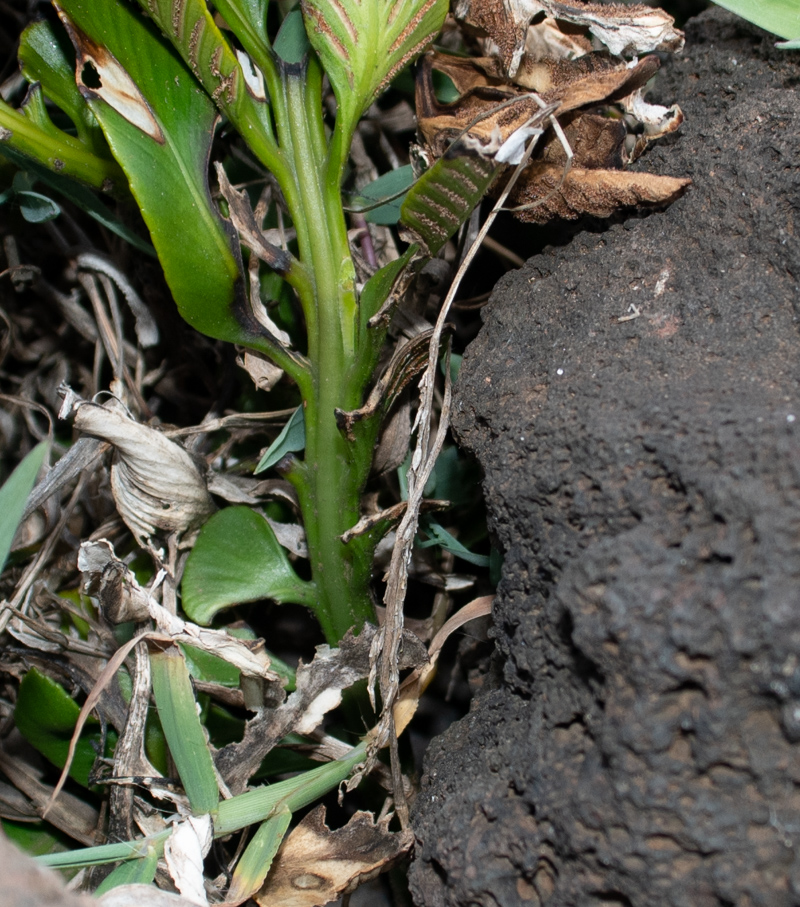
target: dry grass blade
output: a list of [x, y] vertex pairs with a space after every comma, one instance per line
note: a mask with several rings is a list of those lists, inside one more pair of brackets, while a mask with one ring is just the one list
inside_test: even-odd
[[[384, 600], [386, 608], [385, 620], [372, 645], [371, 656], [373, 667], [370, 676], [371, 690], [377, 675], [382, 702], [381, 718], [374, 731], [366, 767], [370, 766], [377, 750], [396, 740], [394, 724], [394, 706], [399, 689], [398, 656], [403, 627], [403, 608], [408, 582], [408, 571], [425, 488], [445, 439], [449, 424], [451, 389], [449, 366], [445, 368], [445, 388], [435, 436], [431, 438], [433, 420], [434, 392], [441, 340], [449, 312], [462, 281], [485, 237], [529, 159], [538, 136], [533, 136], [500, 196], [462, 261], [444, 301], [430, 340], [427, 367], [420, 382], [420, 404], [416, 420], [417, 440], [408, 474], [408, 502], [406, 511], [398, 527], [387, 578], [387, 584]], [[396, 809], [404, 828], [408, 815], [403, 786], [395, 784]], [[396, 749], [392, 746], [393, 776], [398, 777]], [[351, 781], [351, 786], [359, 782], [360, 772]]]

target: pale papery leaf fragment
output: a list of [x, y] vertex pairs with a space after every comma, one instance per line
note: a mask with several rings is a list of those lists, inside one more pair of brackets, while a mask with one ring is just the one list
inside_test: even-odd
[[109, 442], [114, 446], [115, 454], [111, 470], [111, 488], [119, 513], [139, 543], [145, 545], [157, 534], [174, 534], [188, 541], [215, 509], [203, 474], [195, 461], [184, 449], [160, 432], [134, 420], [121, 406], [113, 408], [82, 400], [68, 392], [60, 414], [61, 419], [73, 412], [75, 428], [87, 435]]
[[280, 685], [280, 676], [271, 669], [263, 640], [238, 639], [224, 631], [201, 627], [172, 614], [155, 599], [151, 593], [141, 587], [130, 569], [116, 557], [113, 546], [105, 538], [94, 542], [83, 542], [79, 550], [78, 567], [84, 576], [84, 588], [89, 595], [96, 597], [107, 619], [112, 623], [152, 620], [159, 631], [177, 642], [189, 645], [224, 659], [247, 676], [254, 677]]
[[[179, 894], [162, 890], [151, 885], [139, 884], [131, 884], [116, 887], [107, 892], [98, 899], [93, 899], [89, 902], [97, 907], [196, 907], [194, 902]], [[71, 905], [64, 905], [64, 907], [71, 907]]]
[[189, 903], [204, 906], [208, 904], [204, 883], [203, 861], [211, 846], [213, 834], [212, 816], [206, 814], [201, 816], [189, 816], [174, 825], [173, 830], [164, 847], [164, 856], [170, 875], [181, 894]]

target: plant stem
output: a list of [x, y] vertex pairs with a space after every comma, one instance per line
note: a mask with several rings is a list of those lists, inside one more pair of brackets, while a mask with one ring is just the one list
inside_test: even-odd
[[[314, 298], [301, 299], [307, 318], [311, 389], [305, 400], [306, 443], [304, 460], [288, 476], [298, 490], [306, 530], [312, 574], [319, 593], [317, 615], [327, 640], [335, 645], [352, 626], [358, 631], [365, 622], [375, 618], [369, 587], [372, 551], [362, 544], [345, 544], [340, 537], [360, 518], [360, 497], [368, 475], [370, 457], [358, 456], [336, 426], [336, 409], [350, 410], [362, 405], [364, 386], [347, 378], [357, 355], [357, 310], [353, 267], [340, 195], [327, 185], [322, 125], [321, 79], [296, 67], [284, 69], [284, 105], [289, 123], [281, 142], [288, 155], [290, 150], [299, 189], [300, 210], [291, 211], [297, 231], [300, 259], [308, 266]], [[308, 66], [319, 67], [314, 59]]]

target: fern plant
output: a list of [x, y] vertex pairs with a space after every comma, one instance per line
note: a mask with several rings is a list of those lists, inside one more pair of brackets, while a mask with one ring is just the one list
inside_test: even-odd
[[[75, 78], [65, 49], [49, 24], [36, 23], [24, 34], [20, 54], [26, 77], [73, 118], [75, 136], [57, 130], [40, 100], [29, 99], [22, 112], [0, 107], [6, 150], [50, 167], [53, 176], [71, 176], [109, 192], [130, 190], [140, 208], [179, 311], [200, 332], [263, 353], [294, 380], [302, 396], [305, 456], [286, 458], [280, 468], [297, 492], [307, 538], [312, 583], [303, 582], [280, 561], [275, 571], [263, 570], [257, 596], [312, 605], [330, 643], [375, 617], [369, 588], [374, 548], [381, 535], [375, 530], [341, 539], [360, 519], [360, 500], [385, 408], [381, 405], [348, 436], [341, 428], [343, 416], [362, 407], [384, 342], [389, 317], [373, 318], [386, 302], [410, 254], [378, 271], [363, 287], [357, 284], [342, 196], [352, 138], [361, 116], [394, 76], [427, 46], [443, 25], [447, 0], [343, 4], [314, 0], [288, 15], [273, 43], [267, 31], [268, 0], [224, 0], [214, 5], [230, 31], [224, 31], [203, 0], [143, 1], [140, 9], [114, 0], [63, 0], [56, 7], [76, 51]], [[239, 233], [213, 202], [208, 179], [209, 155], [219, 115], [240, 133], [251, 153], [274, 176], [296, 235], [296, 252], [266, 241], [246, 199], [222, 180]], [[307, 331], [302, 353], [267, 316], [255, 282], [249, 289], [238, 233], [250, 251], [292, 288], [301, 306]], [[183, 605], [192, 618], [207, 623], [218, 609], [237, 600], [238, 588], [209, 599], [199, 554], [188, 569]], [[328, 131], [323, 110], [323, 75], [329, 78], [337, 99], [336, 123]], [[247, 537], [249, 530], [244, 517], [231, 530]]]

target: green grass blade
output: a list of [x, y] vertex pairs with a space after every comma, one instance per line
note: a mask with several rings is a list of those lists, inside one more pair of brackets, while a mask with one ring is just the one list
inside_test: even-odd
[[102, 882], [93, 893], [95, 897], [99, 897], [115, 887], [128, 884], [149, 884], [153, 882], [158, 866], [159, 852], [156, 848], [151, 846], [148, 850], [147, 855], [141, 858], [124, 862], [113, 870]]
[[48, 442], [42, 442], [26, 455], [0, 489], [0, 512], [2, 516], [0, 523], [0, 571], [4, 567], [16, 532], [22, 517], [27, 499], [35, 483], [37, 475], [49, 448]]
[[60, 869], [74, 869], [97, 865], [104, 865], [125, 860], [136, 860], [147, 856], [150, 848], [154, 848], [159, 855], [163, 853], [164, 843], [172, 833], [172, 826], [156, 835], [136, 841], [129, 841], [103, 845], [44, 855], [36, 858], [40, 864]]
[[291, 821], [292, 813], [287, 809], [283, 809], [261, 824], [245, 850], [235, 870], [227, 896], [227, 900], [233, 903], [242, 903], [256, 893], [262, 886]]
[[318, 767], [293, 778], [244, 793], [220, 803], [214, 825], [216, 836], [220, 837], [268, 818], [275, 813], [286, 809], [293, 813], [315, 801], [336, 787], [349, 776], [358, 764], [364, 760], [367, 742], [362, 742], [345, 757]]
[[163, 731], [172, 757], [194, 813], [199, 815], [214, 812], [219, 801], [219, 793], [213, 761], [205, 732], [197, 712], [197, 704], [185, 660], [178, 646], [170, 646], [164, 649], [151, 647], [150, 658], [154, 696]]
[[[365, 740], [346, 756], [284, 781], [259, 788], [220, 802], [214, 824], [214, 837], [223, 837], [251, 825], [282, 815], [286, 812], [293, 813], [323, 796], [344, 781], [365, 758], [367, 745]], [[140, 858], [147, 855], [149, 847], [154, 847], [161, 854], [166, 840], [172, 832], [171, 827], [157, 835], [138, 841], [104, 845], [62, 853], [44, 855], [37, 860], [42, 864], [56, 868], [74, 868]], [[275, 831], [281, 826], [276, 822]]]
[[800, 33], [800, 3], [796, 0], [714, 0], [718, 5], [785, 39], [796, 39]]

